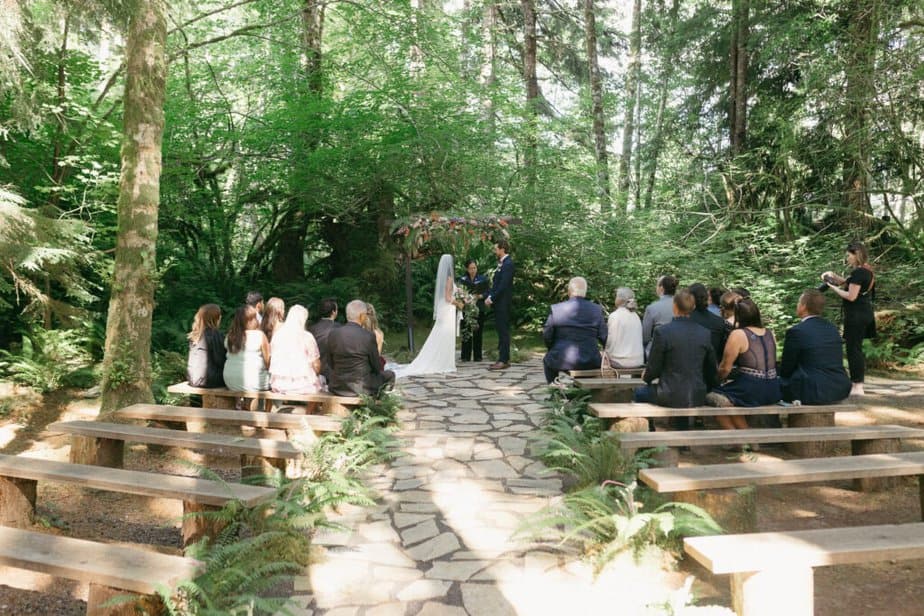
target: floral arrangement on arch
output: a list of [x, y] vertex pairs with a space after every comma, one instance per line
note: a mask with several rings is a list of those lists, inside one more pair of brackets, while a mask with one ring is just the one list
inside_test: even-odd
[[413, 216], [396, 220], [391, 226], [391, 234], [403, 244], [403, 253], [414, 258], [420, 258], [430, 253], [423, 247], [429, 242], [434, 241], [442, 245], [447, 244], [467, 250], [473, 241], [493, 241], [500, 237], [509, 238], [508, 226], [517, 220], [507, 216], [468, 217], [448, 216], [435, 212]]

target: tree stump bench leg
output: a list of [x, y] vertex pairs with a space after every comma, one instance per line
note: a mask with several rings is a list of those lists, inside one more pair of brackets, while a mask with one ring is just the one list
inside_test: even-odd
[[37, 490], [37, 481], [10, 477], [0, 477], [0, 525], [21, 528], [28, 528], [33, 524]]
[[[164, 607], [160, 598], [155, 595], [142, 595], [121, 589], [90, 583], [89, 587], [86, 616], [136, 616], [140, 614], [159, 614], [164, 613]], [[121, 602], [117, 605], [109, 606], [104, 605], [109, 601], [117, 597], [125, 597], [134, 596], [136, 600]]]
[[[324, 409], [324, 413], [327, 414], [339, 417], [348, 417], [350, 413], [350, 409], [342, 403], [332, 400], [327, 400], [322, 403], [322, 408]], [[312, 413], [310, 407], [307, 412]]]
[[71, 463], [85, 464], [113, 468], [124, 468], [124, 441], [112, 439], [72, 435], [69, 459]]
[[202, 407], [205, 408], [228, 409], [235, 409], [236, 405], [236, 398], [229, 396], [223, 396], [211, 394], [202, 394]]
[[700, 507], [710, 514], [723, 529], [730, 533], [740, 533], [755, 532], [757, 528], [757, 513], [756, 498], [757, 490], [753, 485], [748, 487], [702, 490], [679, 492], [673, 495], [673, 500], [692, 504]]
[[795, 562], [792, 567], [780, 568], [754, 572], [732, 573], [731, 583], [733, 608], [737, 616], [778, 616], [782, 614], [789, 616], [813, 616], [814, 610], [813, 569], [800, 567]]
[[268, 478], [275, 477], [286, 471], [286, 459], [272, 458], [261, 456], [254, 456], [246, 454], [241, 454], [241, 472], [242, 480], [261, 478]]
[[634, 393], [633, 389], [599, 389], [591, 390], [591, 401], [597, 403], [625, 403], [632, 402]]
[[[855, 440], [851, 442], [852, 455], [859, 455], [883, 453], [896, 453], [900, 451], [900, 439], [873, 439], [871, 440]], [[866, 492], [884, 490], [896, 487], [900, 478], [894, 477], [872, 477], [868, 478], [857, 478], [853, 480], [854, 490]]]
[[183, 548], [187, 547], [205, 537], [212, 539], [216, 538], [221, 531], [226, 525], [225, 521], [218, 520], [217, 517], [209, 514], [221, 510], [220, 506], [200, 504], [187, 501], [183, 501], [184, 513], [182, 525]]
[[[829, 457], [833, 454], [834, 442], [813, 442], [788, 443], [787, 447], [788, 451], [797, 456], [810, 458], [821, 457]], [[801, 413], [799, 414], [789, 414], [788, 419], [788, 427], [831, 427], [835, 426], [834, 413]]]

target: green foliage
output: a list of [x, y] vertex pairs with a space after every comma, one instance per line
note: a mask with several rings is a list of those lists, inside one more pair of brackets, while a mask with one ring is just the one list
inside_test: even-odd
[[674, 502], [661, 505], [650, 512], [644, 512], [645, 504], [636, 500], [636, 483], [625, 484], [614, 481], [607, 481], [598, 486], [591, 486], [564, 496], [560, 504], [546, 508], [525, 524], [523, 531], [537, 538], [554, 539], [560, 544], [577, 548], [589, 555], [600, 568], [622, 551], [630, 550], [637, 555], [647, 546], [654, 545], [679, 552], [682, 538], [686, 536], [721, 533], [721, 529], [705, 510], [690, 504]]
[[71, 329], [46, 330], [36, 326], [30, 331], [22, 332], [22, 342], [11, 350], [0, 349], [0, 373], [9, 377], [15, 381], [32, 387], [41, 392], [49, 392], [64, 386], [86, 387], [96, 379], [95, 369], [91, 366], [92, 358], [87, 349], [87, 340], [82, 330]]

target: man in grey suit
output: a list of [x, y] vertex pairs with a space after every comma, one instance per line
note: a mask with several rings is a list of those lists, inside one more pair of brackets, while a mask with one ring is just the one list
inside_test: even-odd
[[654, 332], [656, 328], [671, 322], [673, 318], [673, 297], [679, 281], [671, 275], [663, 275], [657, 280], [656, 292], [659, 297], [657, 301], [647, 306], [642, 320], [643, 330], [643, 341], [646, 359], [650, 351]]
[[361, 326], [367, 315], [367, 305], [360, 300], [354, 300], [346, 305], [347, 324], [332, 330], [328, 338], [326, 362], [330, 369], [329, 391], [337, 395], [354, 396], [363, 394], [377, 396], [385, 389], [393, 386], [395, 379], [394, 372], [382, 369], [382, 364], [378, 350], [375, 335]]

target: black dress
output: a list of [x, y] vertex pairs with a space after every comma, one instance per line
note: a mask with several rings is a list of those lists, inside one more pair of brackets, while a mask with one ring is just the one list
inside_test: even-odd
[[226, 358], [226, 351], [222, 334], [217, 329], [208, 328], [197, 342], [190, 341], [187, 365], [187, 380], [190, 386], [212, 388], [225, 386], [223, 375], [223, 371]]
[[851, 284], [859, 285], [860, 291], [854, 301], [843, 300], [843, 334], [846, 344], [846, 352], [851, 381], [855, 383], [863, 383], [865, 376], [865, 359], [863, 355], [862, 344], [864, 338], [875, 336], [875, 322], [871, 298], [871, 294], [874, 284], [874, 279], [872, 271], [865, 267], [859, 267], [853, 270], [845, 282], [845, 288], [849, 290]]
[[734, 379], [712, 390], [730, 399], [735, 406], [750, 407], [774, 404], [781, 399], [781, 387], [776, 368], [776, 344], [772, 333], [768, 328], [763, 335], [758, 335], [748, 328], [743, 328], [748, 340], [748, 349], [739, 355], [736, 362], [737, 374]]

